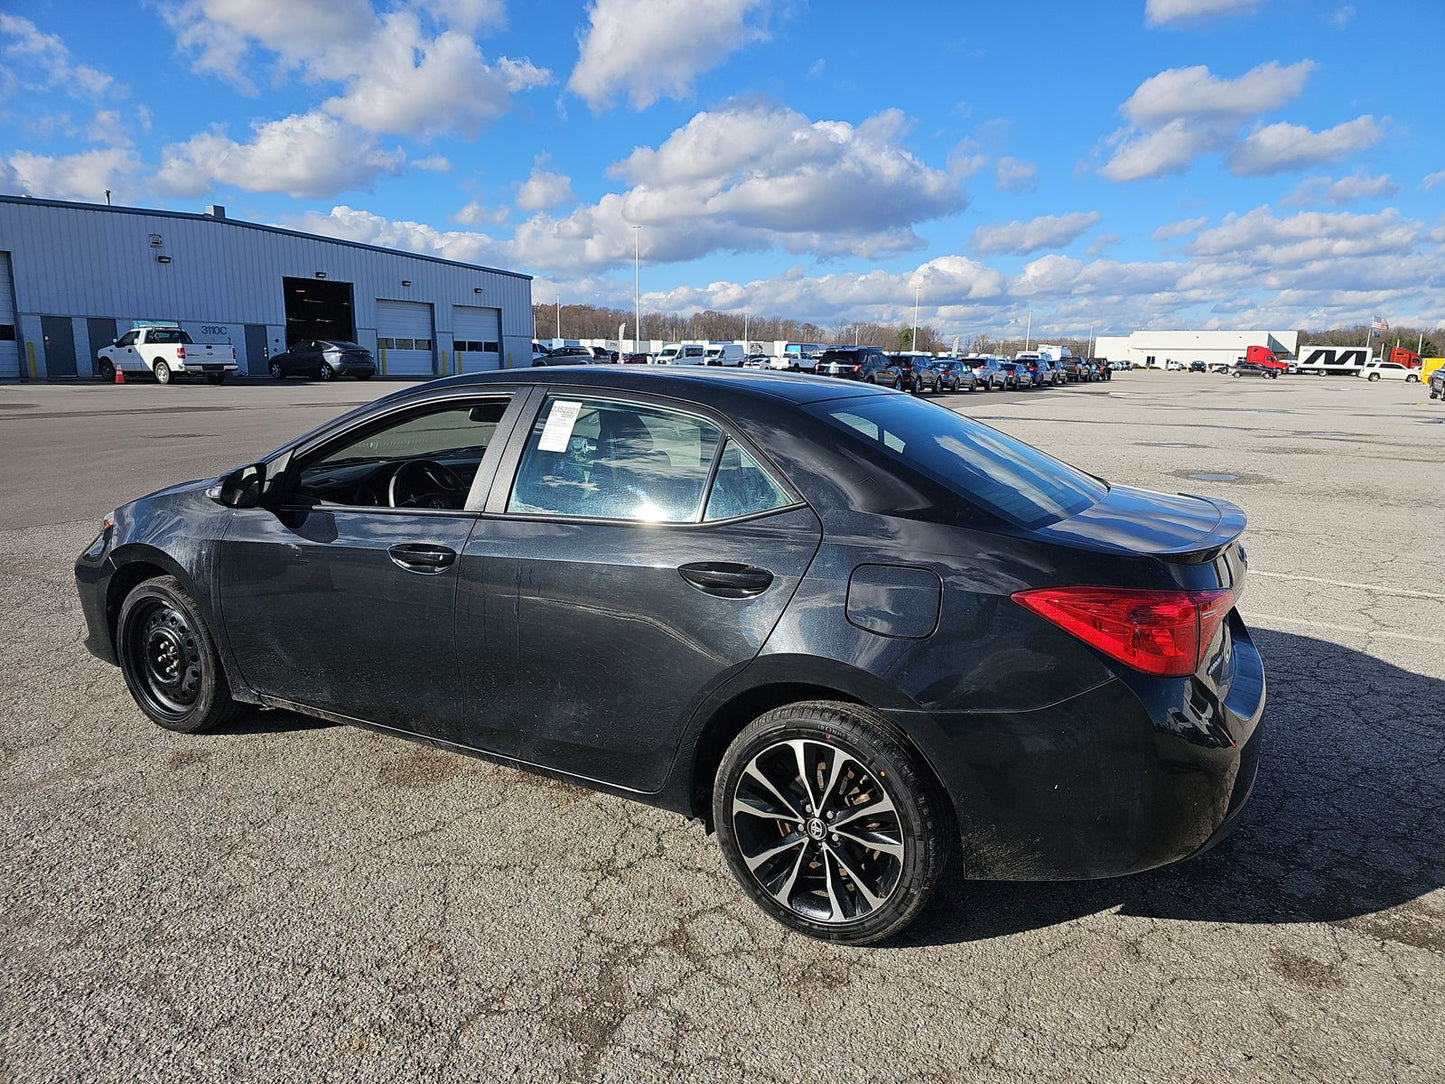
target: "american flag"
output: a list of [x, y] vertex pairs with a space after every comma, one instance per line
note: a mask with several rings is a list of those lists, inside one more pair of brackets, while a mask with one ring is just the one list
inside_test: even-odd
[[1378, 315], [1374, 315], [1371, 329], [1375, 331], [1388, 331], [1388, 324], [1386, 320]]

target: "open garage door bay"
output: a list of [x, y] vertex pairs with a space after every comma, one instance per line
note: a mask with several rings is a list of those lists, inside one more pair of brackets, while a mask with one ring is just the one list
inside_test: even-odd
[[10, 252], [0, 252], [0, 379], [14, 379], [20, 376], [19, 350], [10, 259]]

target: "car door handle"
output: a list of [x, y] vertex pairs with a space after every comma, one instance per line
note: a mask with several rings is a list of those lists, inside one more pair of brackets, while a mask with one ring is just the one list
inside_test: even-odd
[[398, 544], [390, 546], [387, 553], [395, 564], [408, 571], [424, 574], [435, 574], [443, 571], [452, 565], [457, 556], [457, 552], [447, 547], [425, 544]]
[[759, 595], [770, 586], [774, 578], [770, 571], [755, 566], [726, 562], [701, 562], [680, 566], [678, 571], [685, 580], [705, 592], [726, 598], [747, 598]]

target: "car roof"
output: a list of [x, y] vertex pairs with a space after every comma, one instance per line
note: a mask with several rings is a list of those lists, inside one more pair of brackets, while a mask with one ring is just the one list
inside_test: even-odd
[[[442, 378], [423, 385], [427, 390], [473, 386], [483, 391], [488, 385], [566, 385], [618, 391], [633, 391], [678, 398], [704, 401], [718, 393], [730, 396], [763, 398], [800, 404], [860, 396], [889, 396], [896, 392], [861, 383], [803, 374], [763, 372], [759, 370], [707, 367], [588, 365], [566, 365], [506, 369]], [[416, 393], [420, 389], [412, 387], [387, 398], [396, 398]]]

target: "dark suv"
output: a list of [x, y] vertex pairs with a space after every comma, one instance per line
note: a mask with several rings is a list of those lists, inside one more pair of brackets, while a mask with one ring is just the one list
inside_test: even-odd
[[879, 347], [860, 346], [832, 348], [824, 351], [813, 368], [814, 374], [832, 376], [890, 386], [897, 386], [897, 372], [890, 372], [891, 364], [890, 360]]

